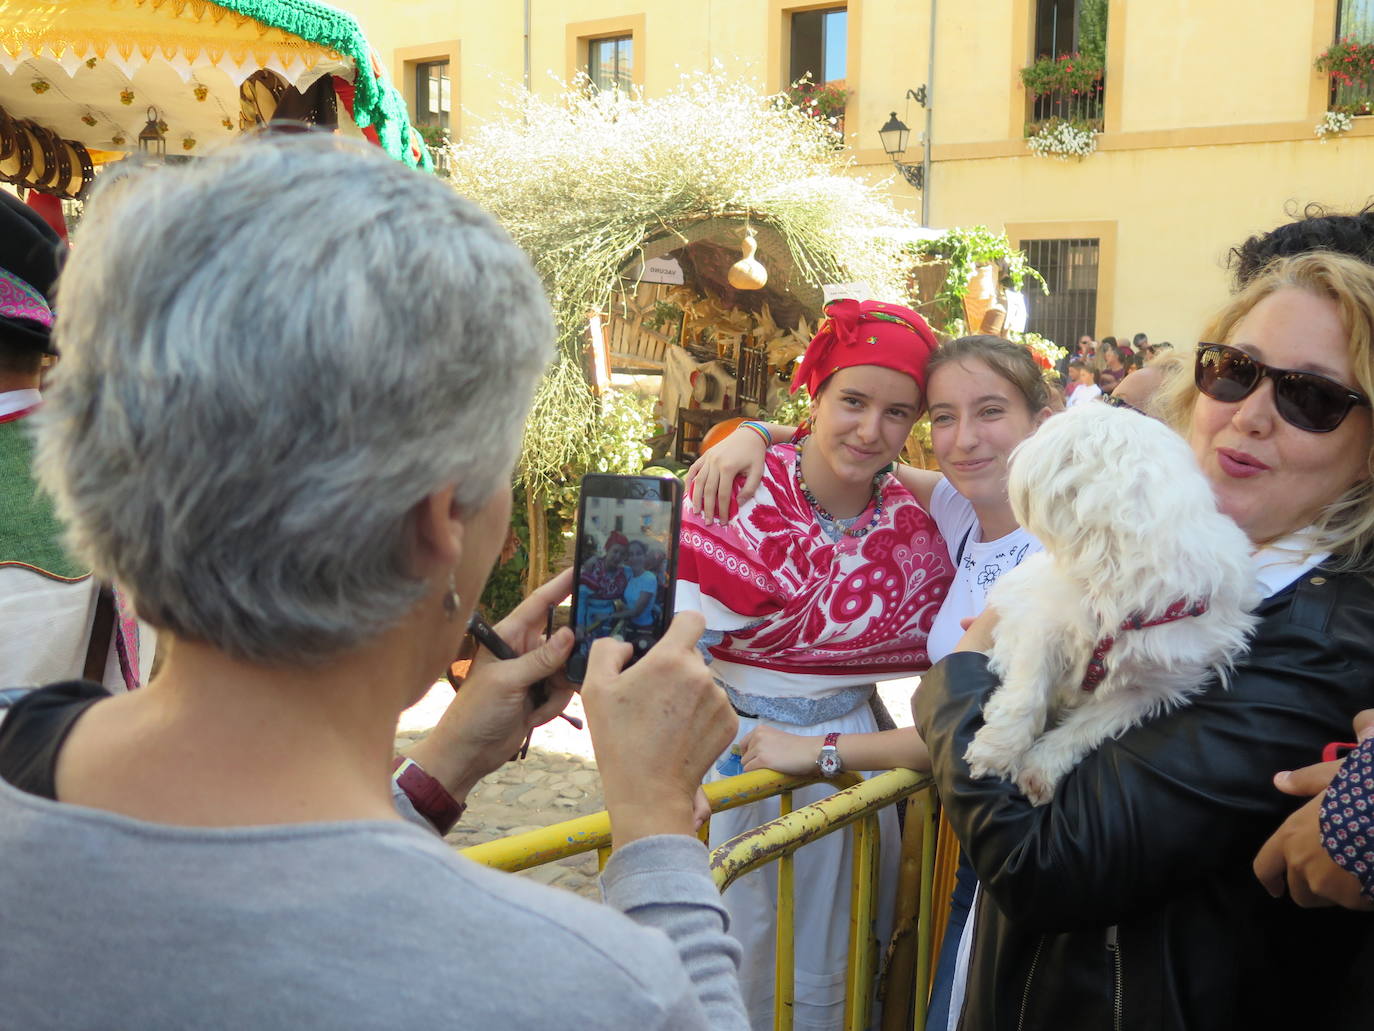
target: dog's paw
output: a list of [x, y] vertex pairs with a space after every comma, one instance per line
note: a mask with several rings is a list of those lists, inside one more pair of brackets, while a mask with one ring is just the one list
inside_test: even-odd
[[965, 762], [969, 764], [971, 776], [976, 779], [1007, 777], [1010, 767], [1007, 756], [986, 739], [980, 730], [969, 744], [964, 755]]
[[1022, 768], [1016, 779], [1017, 788], [1036, 806], [1046, 805], [1053, 798], [1057, 782], [1049, 772], [1038, 766], [1030, 765]]

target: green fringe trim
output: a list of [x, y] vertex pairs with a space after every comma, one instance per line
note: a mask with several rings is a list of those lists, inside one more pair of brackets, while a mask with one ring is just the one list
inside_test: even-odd
[[372, 50], [355, 18], [350, 14], [311, 0], [212, 0], [219, 6], [331, 49], [351, 59], [356, 67], [353, 121], [361, 128], [374, 127], [383, 150], [412, 168], [416, 166], [411, 144], [415, 144], [420, 156], [419, 168], [433, 172], [432, 160], [422, 138], [410, 123], [405, 100], [385, 77], [374, 75], [371, 58]]

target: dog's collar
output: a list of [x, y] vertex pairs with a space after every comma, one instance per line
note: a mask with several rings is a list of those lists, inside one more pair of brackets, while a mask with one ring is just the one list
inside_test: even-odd
[[[1207, 604], [1201, 600], [1190, 604], [1186, 599], [1180, 599], [1169, 606], [1161, 616], [1148, 620], [1137, 613], [1123, 620], [1117, 632], [1142, 629], [1179, 621], [1185, 618], [1200, 616], [1208, 610]], [[1080, 689], [1091, 694], [1102, 681], [1107, 673], [1105, 658], [1115, 644], [1116, 636], [1106, 636], [1099, 641], [1088, 663]]]

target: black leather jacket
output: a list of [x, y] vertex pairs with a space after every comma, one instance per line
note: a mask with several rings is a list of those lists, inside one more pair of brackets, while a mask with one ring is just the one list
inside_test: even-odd
[[1051, 804], [1035, 807], [1003, 780], [971, 780], [962, 754], [981, 723], [981, 703], [998, 684], [981, 653], [954, 653], [927, 673], [913, 703], [948, 816], [982, 883], [965, 1004], [959, 1027], [965, 1031], [1064, 1031], [1068, 1029], [1228, 1029], [1374, 1027], [1374, 915], [1331, 909], [1309, 911], [1265, 894], [1250, 870], [1255, 852], [1299, 802], [1272, 787], [1272, 774], [1318, 761], [1326, 742], [1350, 740], [1352, 715], [1374, 705], [1374, 580], [1317, 569], [1264, 602], [1252, 648], [1237, 666], [1229, 691], [1214, 685], [1186, 706], [1103, 744], [1062, 781]]

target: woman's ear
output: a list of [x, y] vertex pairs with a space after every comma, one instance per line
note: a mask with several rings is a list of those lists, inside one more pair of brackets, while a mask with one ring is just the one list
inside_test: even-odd
[[456, 501], [455, 484], [448, 484], [435, 490], [418, 502], [413, 511], [414, 544], [418, 561], [423, 565], [433, 564], [450, 569], [456, 566], [462, 554], [464, 528], [461, 511]]
[[1033, 425], [1037, 428], [1042, 425], [1049, 418], [1055, 414], [1053, 409], [1047, 406], [1041, 409], [1033, 418]]

